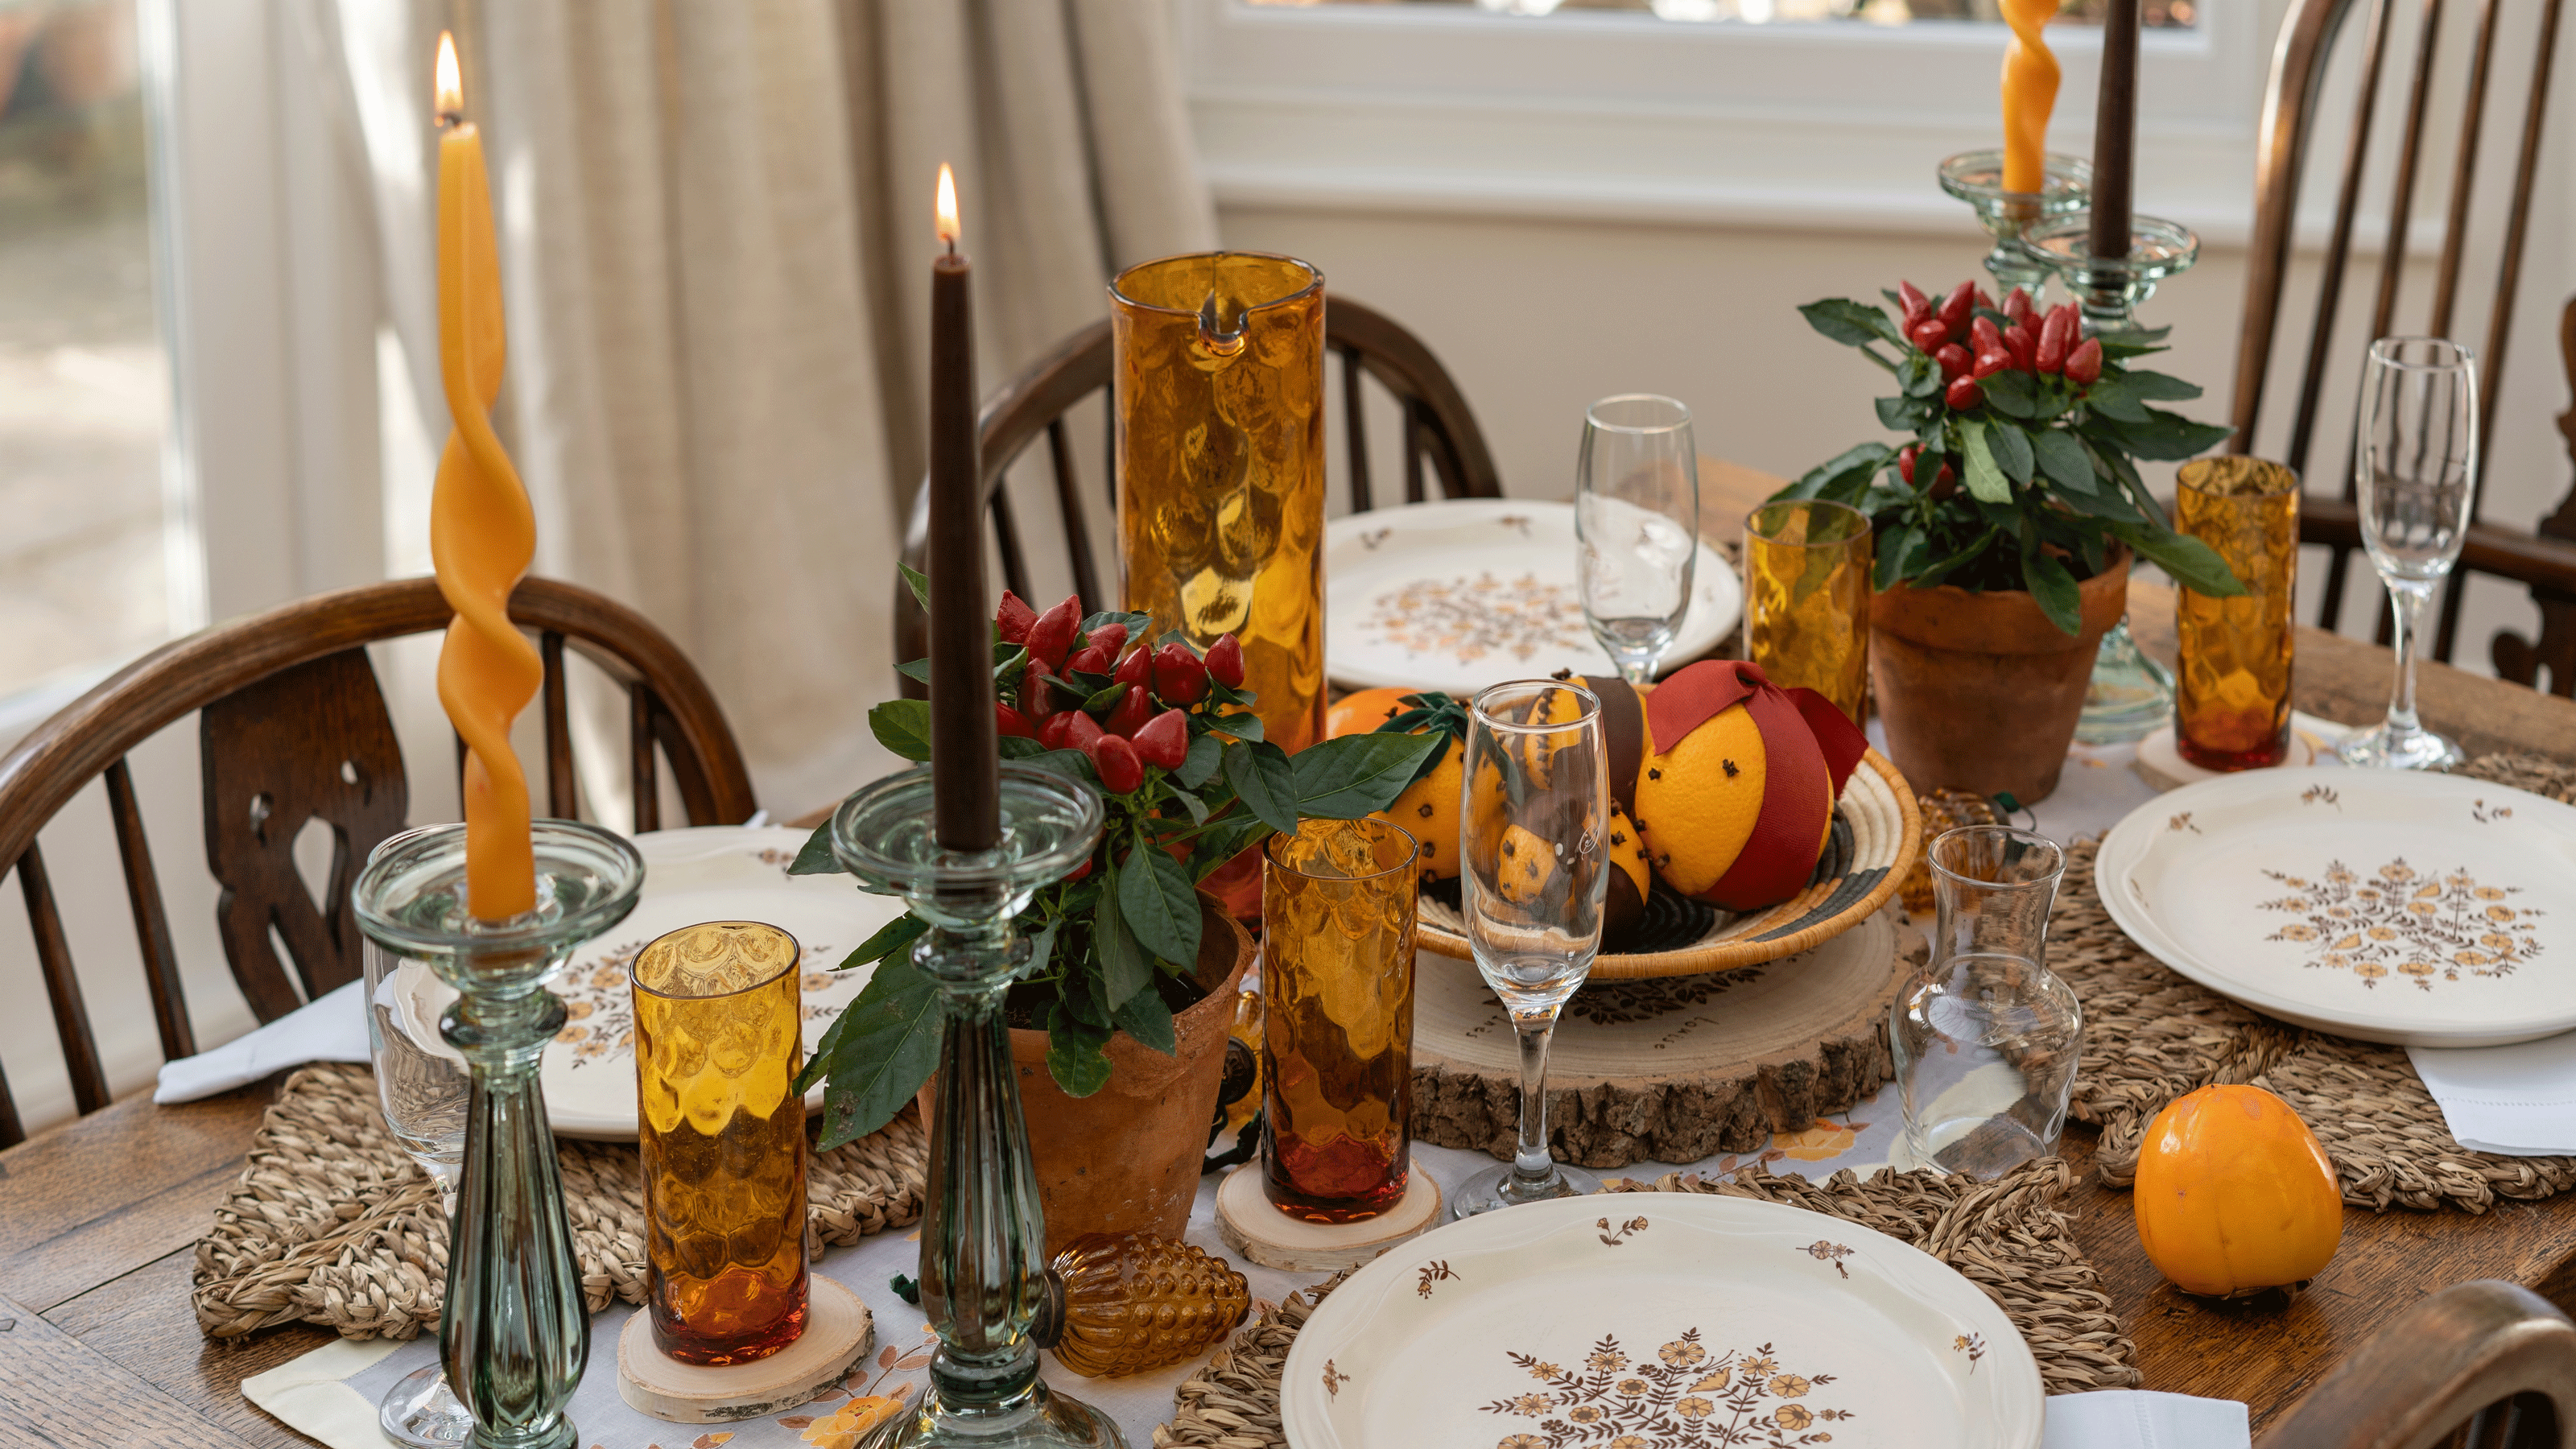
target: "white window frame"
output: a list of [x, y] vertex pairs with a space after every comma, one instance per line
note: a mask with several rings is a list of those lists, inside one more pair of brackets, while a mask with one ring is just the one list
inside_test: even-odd
[[[1490, 214], [1810, 229], [1957, 227], [1965, 209], [1940, 192], [1931, 172], [1944, 154], [1999, 144], [1997, 82], [2004, 26], [1945, 22], [1888, 28], [1857, 22], [1680, 24], [1643, 15], [1581, 10], [1521, 19], [1458, 5], [1250, 5], [1238, 0], [1174, 0], [1185, 91], [1204, 169], [1220, 204]], [[2207, 0], [2197, 27], [2149, 31], [2141, 47], [2140, 208], [2185, 223], [2215, 243], [2241, 242], [2249, 224], [2253, 134], [2279, 0]], [[2051, 149], [2089, 154], [2100, 52], [2099, 28], [2063, 24], [2048, 32], [2064, 70]]]

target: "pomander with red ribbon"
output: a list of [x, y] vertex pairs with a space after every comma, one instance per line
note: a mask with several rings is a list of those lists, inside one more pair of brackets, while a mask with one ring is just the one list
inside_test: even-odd
[[1709, 720], [1741, 704], [1759, 735], [1764, 749], [1763, 797], [1750, 834], [1725, 872], [1699, 897], [1723, 908], [1740, 912], [1765, 908], [1791, 898], [1808, 884], [1820, 855], [1834, 803], [1868, 747], [1865, 737], [1832, 702], [1809, 688], [1780, 689], [1751, 661], [1733, 660], [1695, 662], [1656, 685], [1643, 699], [1645, 720], [1655, 753], [1668, 754]]

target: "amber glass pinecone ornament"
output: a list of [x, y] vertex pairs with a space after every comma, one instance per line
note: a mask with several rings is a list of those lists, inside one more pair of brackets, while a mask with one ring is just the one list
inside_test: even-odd
[[1193, 1359], [1210, 1349], [1245, 1318], [1250, 1302], [1247, 1279], [1224, 1262], [1195, 1247], [1143, 1233], [1093, 1234], [1074, 1239], [1053, 1258], [1048, 1276], [1049, 1298], [1037, 1329], [1041, 1343], [1051, 1337], [1054, 1354], [1063, 1366], [1087, 1377], [1125, 1376]]

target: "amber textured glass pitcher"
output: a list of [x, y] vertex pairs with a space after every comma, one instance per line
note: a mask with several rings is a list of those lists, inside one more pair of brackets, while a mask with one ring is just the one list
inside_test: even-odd
[[1124, 607], [1153, 615], [1156, 632], [1178, 630], [1201, 652], [1226, 633], [1239, 634], [1265, 737], [1291, 753], [1321, 737], [1325, 701], [1322, 600], [1324, 287], [1321, 271], [1292, 257], [1218, 251], [1159, 259], [1128, 269], [1111, 284], [1115, 337], [1114, 405]]

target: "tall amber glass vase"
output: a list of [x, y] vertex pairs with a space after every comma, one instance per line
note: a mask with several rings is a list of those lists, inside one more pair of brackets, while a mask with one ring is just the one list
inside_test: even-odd
[[1848, 504], [1812, 499], [1769, 502], [1749, 514], [1743, 545], [1747, 653], [1774, 685], [1812, 688], [1830, 699], [1855, 724], [1865, 723], [1873, 540], [1869, 517]]
[[1112, 282], [1117, 487], [1125, 607], [1153, 615], [1156, 633], [1177, 629], [1202, 652], [1224, 633], [1239, 633], [1266, 738], [1292, 753], [1321, 737], [1325, 701], [1322, 599], [1324, 290], [1322, 273], [1305, 262], [1269, 254], [1216, 252], [1166, 258], [1132, 267]]
[[1311, 820], [1269, 841], [1264, 879], [1264, 1155], [1266, 1195], [1282, 1212], [1311, 1222], [1344, 1223], [1368, 1219], [1401, 1203], [1409, 1182], [1410, 1064], [1418, 877], [1414, 837], [1384, 820]]
[[801, 998], [797, 942], [786, 931], [764, 924], [729, 920], [673, 930], [644, 948], [631, 967], [639, 1090], [640, 1142], [647, 1235], [647, 1306], [657, 1347], [679, 1362], [712, 1366], [746, 1363], [779, 1351], [800, 1337], [807, 1322], [806, 1175], [803, 1098], [791, 1087], [801, 1065]]
[[2296, 473], [2282, 465], [2239, 455], [2186, 462], [2177, 475], [2176, 529], [2214, 549], [2247, 589], [2243, 596], [2223, 598], [2177, 589], [2177, 629], [2180, 670], [2175, 713], [2177, 750], [2185, 759], [2206, 769], [2233, 770], [2277, 766], [2288, 755], [2300, 483]]

